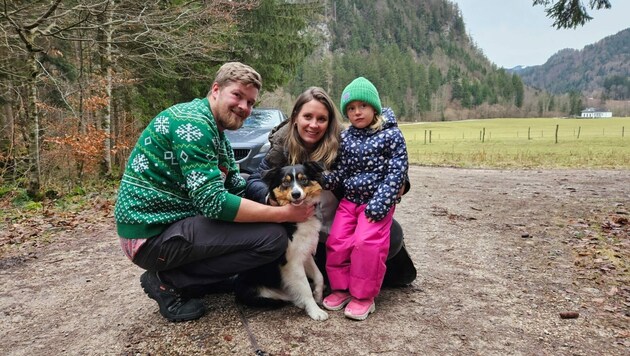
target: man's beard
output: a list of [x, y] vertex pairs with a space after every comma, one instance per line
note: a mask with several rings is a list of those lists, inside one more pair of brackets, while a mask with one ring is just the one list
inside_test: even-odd
[[236, 130], [242, 127], [244, 121], [241, 120], [230, 115], [228, 118], [224, 118], [220, 119], [221, 125], [227, 130]]
[[230, 111], [227, 111], [227, 113], [217, 118], [220, 125], [226, 130], [236, 130], [242, 127], [243, 124], [245, 120], [241, 120], [239, 116]]

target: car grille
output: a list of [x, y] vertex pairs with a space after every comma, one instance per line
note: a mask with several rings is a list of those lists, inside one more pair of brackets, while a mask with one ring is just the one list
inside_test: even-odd
[[235, 161], [239, 161], [245, 158], [249, 155], [250, 149], [233, 149]]

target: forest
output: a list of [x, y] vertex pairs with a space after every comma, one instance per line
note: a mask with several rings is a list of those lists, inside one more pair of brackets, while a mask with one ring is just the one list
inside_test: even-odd
[[[401, 121], [443, 121], [503, 117], [549, 117], [576, 114], [582, 109], [583, 98], [579, 92], [551, 93], [523, 85], [521, 77], [491, 63], [467, 33], [461, 13], [456, 4], [446, 0], [303, 0], [297, 1], [275, 0], [144, 0], [129, 2], [110, 0], [4, 0], [0, 18], [0, 186], [24, 188], [29, 197], [53, 196], [90, 182], [116, 182], [139, 132], [156, 114], [173, 104], [205, 96], [218, 66], [227, 61], [241, 61], [255, 67], [263, 76], [263, 90], [258, 106], [273, 106], [288, 112], [296, 96], [308, 86], [322, 86], [334, 99], [339, 96], [344, 86], [357, 76], [365, 76], [376, 84], [385, 105], [393, 108]], [[611, 78], [606, 85], [618, 92], [619, 78]]]
[[30, 197], [45, 194], [51, 195], [90, 179], [115, 178], [119, 175], [139, 131], [153, 116], [174, 103], [205, 96], [218, 66], [227, 61], [238, 60], [254, 66], [263, 75], [265, 88], [271, 90], [287, 82], [308, 53], [314, 49], [315, 41], [305, 29], [322, 9], [322, 1], [303, 1], [298, 3], [270, 0], [234, 1], [224, 0], [202, 1], [169, 1], [149, 0], [128, 2], [109, 0], [79, 0], [71, 1], [17, 0], [3, 3], [0, 21], [0, 173], [1, 180], [25, 188]]

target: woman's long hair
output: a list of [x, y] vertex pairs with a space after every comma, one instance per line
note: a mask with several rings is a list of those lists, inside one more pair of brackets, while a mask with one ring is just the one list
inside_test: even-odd
[[[289, 160], [289, 164], [296, 164], [303, 163], [307, 161], [315, 161], [323, 163], [326, 169], [330, 169], [336, 158], [340, 143], [340, 134], [342, 129], [342, 125], [340, 119], [341, 115], [333, 102], [325, 91], [319, 87], [310, 87], [297, 98], [289, 119], [290, 128], [286, 145]], [[322, 138], [318, 143], [314, 150], [310, 151], [305, 147], [304, 143], [300, 137], [297, 129], [296, 122], [298, 116], [304, 104], [316, 99], [328, 109], [328, 127]]]

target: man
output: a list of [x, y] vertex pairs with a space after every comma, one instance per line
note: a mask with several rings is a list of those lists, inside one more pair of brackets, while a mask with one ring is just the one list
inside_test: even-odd
[[261, 77], [253, 68], [238, 62], [229, 62], [220, 67], [207, 97], [172, 106], [155, 117], [141, 134], [130, 156], [121, 182], [115, 210], [117, 229], [123, 251], [137, 265], [146, 270], [140, 278], [142, 288], [158, 305], [161, 314], [170, 321], [196, 320], [206, 312], [202, 300], [189, 298], [182, 294], [182, 289], [202, 286], [218, 282], [242, 271], [273, 261], [285, 250], [288, 242], [285, 229], [277, 222], [303, 222], [314, 213], [314, 206], [267, 206], [241, 197], [246, 183], [239, 173], [230, 144], [223, 131], [239, 129], [250, 114], [262, 85]]

